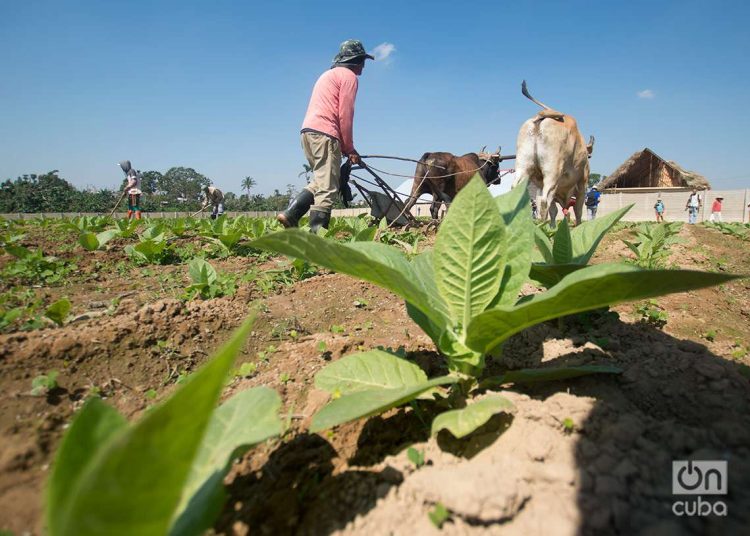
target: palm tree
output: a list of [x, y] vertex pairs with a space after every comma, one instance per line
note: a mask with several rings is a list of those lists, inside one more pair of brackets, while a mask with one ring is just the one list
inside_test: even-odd
[[248, 176], [243, 179], [243, 180], [241, 184], [241, 188], [247, 192], [249, 198], [249, 192], [253, 187], [257, 185], [257, 183], [255, 179], [249, 176]]

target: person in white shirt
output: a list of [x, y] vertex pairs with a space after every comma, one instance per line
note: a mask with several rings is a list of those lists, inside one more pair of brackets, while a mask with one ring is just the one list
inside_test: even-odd
[[694, 188], [691, 193], [686, 204], [685, 210], [689, 211], [688, 223], [693, 224], [697, 223], [697, 217], [699, 210], [701, 206], [701, 199], [695, 188]]

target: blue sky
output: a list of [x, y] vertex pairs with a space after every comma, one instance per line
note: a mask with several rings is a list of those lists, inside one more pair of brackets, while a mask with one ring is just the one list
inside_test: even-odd
[[[298, 134], [313, 83], [328, 66], [341, 41], [357, 37], [368, 49], [393, 50], [383, 61], [369, 62], [360, 80], [355, 119], [355, 144], [360, 152], [418, 157], [425, 151], [467, 152], [502, 145], [504, 154], [514, 152], [518, 127], [538, 109], [520, 95], [520, 80], [526, 79], [534, 97], [576, 117], [584, 135], [597, 136], [591, 171], [608, 174], [634, 152], [648, 146], [662, 156], [707, 176], [715, 188], [750, 187], [748, 144], [750, 70], [748, 66], [750, 2], [577, 2], [321, 2], [137, 1], [29, 1], [0, 3], [0, 179], [55, 169], [77, 186], [115, 187], [122, 179], [115, 162], [127, 158], [139, 169], [164, 171], [172, 166], [192, 166], [226, 190], [239, 191], [242, 178], [252, 175], [263, 193], [305, 183], [297, 176], [304, 161]], [[377, 167], [408, 174], [414, 167], [379, 160]]]

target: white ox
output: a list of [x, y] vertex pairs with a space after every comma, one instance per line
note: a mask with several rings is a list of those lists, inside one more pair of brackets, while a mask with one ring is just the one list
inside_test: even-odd
[[577, 196], [574, 210], [577, 224], [580, 224], [589, 174], [589, 159], [593, 149], [594, 139], [592, 135], [588, 146], [581, 134], [573, 117], [554, 110], [533, 98], [528, 91], [524, 80], [522, 86], [522, 94], [543, 108], [536, 116], [526, 121], [520, 129], [517, 140], [516, 161], [516, 177], [513, 187], [526, 178], [542, 192], [542, 201], [539, 214], [544, 221], [549, 216], [551, 224], [554, 228], [557, 212], [556, 202], [565, 207], [572, 196]]

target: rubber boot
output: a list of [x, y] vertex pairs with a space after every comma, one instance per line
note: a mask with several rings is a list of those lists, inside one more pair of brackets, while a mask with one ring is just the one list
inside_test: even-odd
[[142, 211], [139, 210], [135, 211], [135, 218], [136, 220], [140, 220], [141, 218], [141, 212]]
[[277, 215], [277, 219], [285, 228], [297, 227], [300, 219], [305, 215], [314, 201], [314, 196], [308, 189], [303, 189], [290, 203], [287, 209], [283, 212]]
[[321, 228], [327, 229], [330, 221], [331, 216], [330, 212], [326, 212], [315, 210], [310, 211], [310, 232], [317, 234]]

